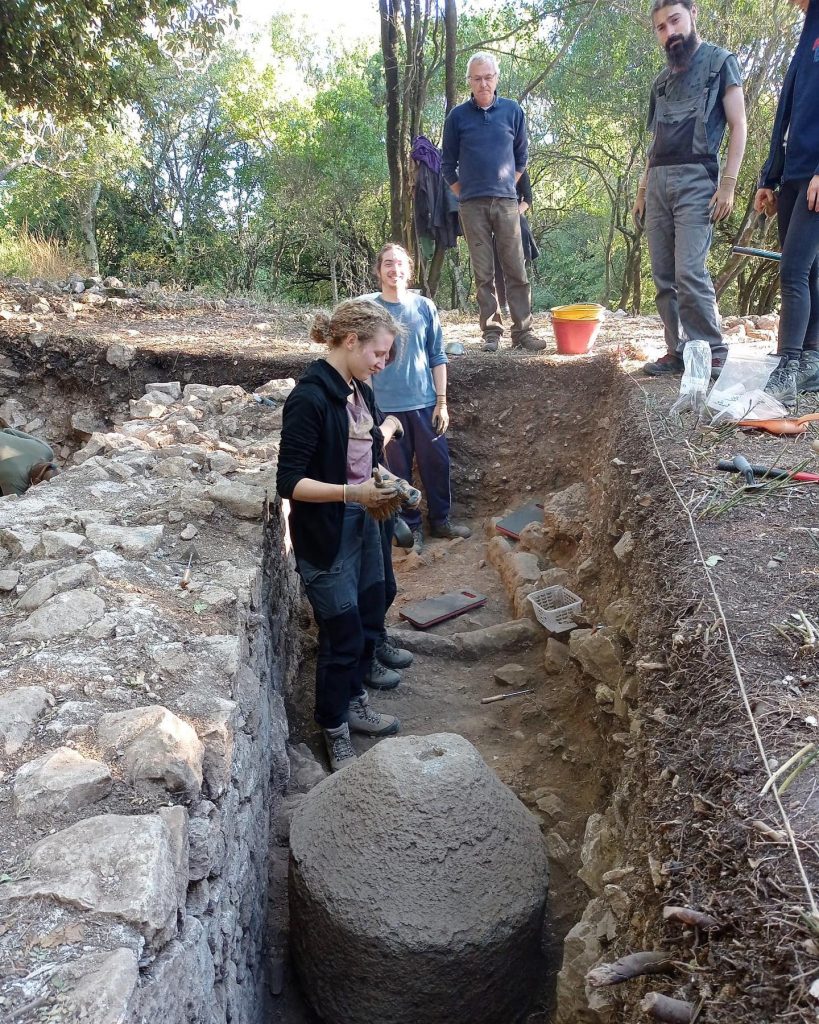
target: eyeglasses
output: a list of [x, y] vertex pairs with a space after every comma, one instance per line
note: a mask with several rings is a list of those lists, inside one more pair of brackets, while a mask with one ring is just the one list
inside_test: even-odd
[[491, 84], [497, 77], [497, 73], [491, 73], [493, 74], [482, 76], [470, 76], [470, 81], [476, 84]]

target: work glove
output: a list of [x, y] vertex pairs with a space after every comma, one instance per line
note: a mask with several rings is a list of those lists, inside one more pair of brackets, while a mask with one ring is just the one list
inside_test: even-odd
[[396, 507], [400, 507], [401, 501], [394, 479], [386, 481], [381, 479], [381, 475], [376, 472], [370, 480], [362, 484], [354, 485], [347, 485], [345, 490], [347, 503], [355, 503], [360, 504], [374, 515], [378, 519], [387, 518], [392, 514]]
[[449, 415], [445, 397], [440, 397], [436, 402], [434, 409], [432, 420], [433, 427], [439, 436], [443, 435], [449, 427]]
[[400, 420], [395, 416], [391, 414], [386, 416], [381, 426], [382, 434], [385, 428], [392, 428], [390, 440], [401, 439], [404, 435], [404, 430]]

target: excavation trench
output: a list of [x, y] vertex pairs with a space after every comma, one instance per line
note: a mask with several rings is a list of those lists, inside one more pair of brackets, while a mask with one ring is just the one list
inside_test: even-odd
[[[619, 884], [626, 820], [616, 794], [625, 768], [634, 786], [633, 723], [638, 700], [635, 664], [643, 602], [630, 583], [639, 569], [624, 506], [633, 499], [634, 484], [612, 460], [625, 396], [615, 365], [605, 360], [562, 366], [504, 359], [453, 364], [451, 395], [454, 516], [474, 529], [467, 542], [430, 541], [422, 557], [396, 557], [399, 592], [390, 626], [406, 631], [399, 612], [410, 601], [463, 588], [487, 596], [485, 606], [428, 632], [451, 642], [454, 633], [492, 636], [491, 626], [521, 618], [530, 623], [525, 639], [463, 657], [441, 654], [419, 634], [402, 633], [416, 657], [397, 692], [374, 696], [377, 705], [398, 713], [406, 733], [455, 732], [471, 741], [498, 775], [539, 818], [552, 865], [541, 982], [533, 987], [529, 1022], [599, 1020], [586, 1015], [583, 974], [624, 929], [635, 906]], [[196, 799], [171, 798], [191, 816], [200, 856], [203, 841], [212, 858], [190, 875], [173, 942], [152, 952], [140, 946], [139, 977], [130, 1005], [145, 1021], [208, 1019], [285, 1022], [314, 1021], [289, 966], [286, 880], [288, 819], [308, 785], [292, 785], [285, 800], [284, 699], [292, 743], [305, 743], [323, 760], [311, 717], [314, 632], [288, 558], [280, 509], [273, 501], [263, 523], [230, 517], [231, 506], [191, 507], [192, 483], [185, 475], [184, 520], [169, 516], [173, 487], [128, 504], [130, 525], [164, 524], [168, 576], [178, 586], [187, 553], [194, 548], [192, 573], [211, 586], [207, 565], [238, 558], [247, 569], [247, 600], [193, 609], [197, 615], [175, 618], [166, 642], [194, 650], [201, 635], [236, 635], [237, 670], [213, 696], [239, 706], [228, 729], [230, 765], [222, 792], [211, 780]], [[261, 360], [199, 358], [188, 353], [143, 353], [119, 370], [93, 345], [57, 340], [44, 351], [17, 344], [5, 363], [6, 383], [25, 412], [25, 425], [59, 443], [59, 456], [71, 465], [96, 434], [128, 430], [128, 399], [138, 399], [152, 381], [241, 386], [249, 391], [272, 379], [298, 376], [307, 357]], [[238, 458], [255, 454], [236, 445], [261, 429], [270, 443], [255, 482], [269, 489], [280, 408], [231, 405], [228, 395], [220, 408], [207, 410], [201, 430], [216, 450], [222, 439]], [[526, 593], [560, 581], [583, 597], [581, 646], [533, 624]], [[112, 797], [65, 820], [66, 825], [94, 813], [151, 814], [160, 802], [155, 788], [135, 786], [130, 801], [116, 779]], [[502, 540], [492, 518], [537, 500], [548, 509], [546, 528], [530, 530], [519, 545]], [[41, 526], [69, 530], [77, 497], [73, 479], [89, 472], [86, 458], [47, 490], [65, 503], [66, 516], [40, 510]], [[106, 480], [130, 487], [142, 471], [110, 473], [124, 456], [110, 447], [96, 454], [98, 505], [105, 506]], [[113, 629], [117, 677], [137, 673], [144, 637], [120, 635]], [[198, 716], [184, 700], [192, 680], [163, 678], [162, 703], [192, 721]], [[501, 692], [504, 672], [533, 690], [525, 697], [482, 706], [481, 697]], [[101, 713], [132, 706], [116, 686], [90, 688]], [[8, 791], [15, 769], [48, 746], [48, 732], [35, 732], [2, 783]], [[591, 902], [609, 901], [591, 937], [576, 928]], [[36, 841], [46, 830], [36, 817], [7, 848], [19, 861], [24, 840]], [[155, 581], [125, 574], [127, 586], [150, 600]], [[161, 999], [180, 970], [189, 979], [168, 1008]], [[195, 545], [178, 541], [179, 529], [189, 521], [199, 525]], [[191, 468], [190, 477], [208, 479], [209, 462]], [[177, 457], [191, 457], [177, 436], [170, 446]], [[56, 695], [57, 706], [74, 695], [68, 685]], [[23, 569], [26, 586], [43, 571]], [[305, 752], [294, 763], [304, 779]], [[558, 978], [568, 934], [567, 965]], [[17, 622], [12, 604], [6, 604], [10, 624]], [[22, 666], [14, 685], [29, 681]], [[8, 989], [12, 1008], [20, 994]]]

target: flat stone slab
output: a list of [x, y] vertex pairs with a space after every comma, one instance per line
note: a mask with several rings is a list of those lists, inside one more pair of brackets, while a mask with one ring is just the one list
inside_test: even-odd
[[138, 957], [133, 950], [123, 947], [110, 952], [106, 951], [88, 954], [61, 966], [55, 974], [60, 983], [59, 1002], [68, 1009], [75, 1021], [86, 1021], [90, 1024], [121, 1024], [125, 1020], [130, 1000], [139, 982]]
[[34, 611], [26, 620], [12, 628], [9, 635], [12, 641], [26, 640], [46, 641], [75, 635], [104, 615], [105, 607], [102, 599], [89, 591], [79, 589], [61, 593], [52, 597]]
[[537, 984], [542, 923], [548, 884], [547, 858], [538, 823], [466, 740], [451, 733], [383, 741], [349, 766], [312, 788], [295, 810], [291, 828], [290, 901], [294, 958], [306, 993], [323, 1020], [345, 1024], [510, 1024], [523, 1012]]
[[154, 948], [162, 947], [175, 933], [178, 905], [175, 862], [168, 828], [158, 815], [131, 816], [103, 815], [83, 820], [36, 843], [26, 852], [27, 878], [0, 887], [0, 902], [34, 896], [46, 897], [93, 913], [117, 919], [135, 927]]
[[73, 811], [104, 798], [110, 793], [112, 786], [111, 772], [104, 763], [85, 757], [72, 748], [63, 746], [23, 765], [16, 774], [13, 792], [15, 810], [20, 818], [42, 813], [56, 812], [61, 813]]
[[89, 524], [86, 528], [86, 535], [89, 541], [94, 547], [119, 551], [129, 555], [141, 555], [150, 553], [156, 550], [162, 542], [164, 529], [162, 525], [138, 527], [126, 527], [98, 524]]
[[483, 657], [497, 652], [517, 649], [529, 646], [534, 642], [543, 638], [543, 629], [527, 618], [513, 620], [503, 623], [494, 624], [484, 628], [467, 632], [452, 634], [451, 639], [461, 657], [468, 660], [477, 660]]

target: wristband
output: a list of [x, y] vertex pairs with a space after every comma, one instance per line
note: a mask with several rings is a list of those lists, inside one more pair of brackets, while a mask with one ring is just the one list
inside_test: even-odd
[[345, 504], [347, 503], [346, 490], [346, 484], [342, 484], [343, 490], [343, 496], [342, 500]]
[[722, 177], [723, 180], [733, 180], [734, 182], [738, 181], [736, 176], [723, 174]]
[[647, 186], [643, 185], [638, 187], [637, 191], [638, 195], [640, 192], [646, 192], [647, 188]]

